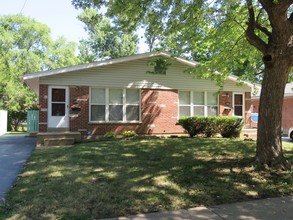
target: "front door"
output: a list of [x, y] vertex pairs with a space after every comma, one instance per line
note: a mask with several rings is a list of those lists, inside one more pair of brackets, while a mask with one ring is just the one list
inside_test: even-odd
[[244, 94], [242, 93], [234, 93], [233, 102], [234, 112], [234, 116], [240, 117], [244, 117]]
[[48, 127], [51, 128], [68, 128], [69, 126], [69, 106], [68, 108], [69, 102], [69, 88], [65, 86], [49, 86], [48, 97]]

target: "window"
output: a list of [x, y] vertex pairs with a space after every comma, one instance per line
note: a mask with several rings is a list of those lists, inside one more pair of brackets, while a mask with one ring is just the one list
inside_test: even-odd
[[204, 96], [204, 92], [193, 92], [193, 115], [196, 116], [204, 116], [205, 114], [204, 109], [205, 107], [204, 98], [205, 100]]
[[91, 121], [105, 121], [105, 111], [106, 107], [105, 96], [105, 89], [101, 89], [93, 88], [91, 90]]
[[139, 107], [140, 99], [139, 90], [133, 90], [127, 89], [126, 92], [126, 121], [139, 121]]
[[179, 117], [190, 116], [214, 116], [218, 115], [218, 96], [211, 92], [205, 92], [185, 91], [179, 91]]
[[190, 96], [190, 92], [184, 91], [180, 92], [179, 93], [179, 117], [188, 116], [190, 116], [191, 109]]
[[65, 116], [66, 100], [65, 93], [66, 95], [66, 90], [64, 89], [52, 88], [51, 107], [51, 115], [54, 116]]
[[90, 121], [114, 122], [135, 121], [139, 121], [140, 117], [139, 118], [140, 112], [140, 93], [138, 89], [123, 89], [101, 88], [91, 88], [90, 113]]
[[218, 114], [218, 95], [215, 95], [215, 94], [211, 92], [207, 92], [207, 106], [208, 114], [206, 115], [211, 116], [217, 116]]

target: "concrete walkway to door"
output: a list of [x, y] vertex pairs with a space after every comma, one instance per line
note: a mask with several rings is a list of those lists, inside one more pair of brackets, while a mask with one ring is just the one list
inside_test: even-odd
[[2, 203], [5, 195], [13, 185], [15, 181], [25, 162], [31, 154], [35, 147], [36, 143], [36, 138], [30, 137], [26, 137], [23, 135], [10, 135], [8, 136], [0, 136], [0, 203]]

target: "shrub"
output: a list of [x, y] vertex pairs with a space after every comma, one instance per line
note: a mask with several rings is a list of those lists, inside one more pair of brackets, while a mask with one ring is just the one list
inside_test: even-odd
[[243, 120], [242, 118], [234, 117], [223, 117], [213, 116], [207, 117], [199, 116], [196, 116], [192, 117], [188, 117], [180, 118], [178, 124], [180, 125], [186, 130], [190, 137], [194, 137], [195, 135], [202, 134], [206, 136], [207, 137], [211, 137], [219, 133], [223, 136], [221, 137], [230, 138], [239, 137], [243, 126]]
[[123, 137], [127, 138], [128, 137], [132, 137], [137, 136], [136, 132], [134, 131], [128, 130], [130, 131], [125, 131], [122, 133]]
[[205, 118], [206, 117], [200, 116], [195, 116], [193, 117], [184, 117], [179, 119], [178, 124], [182, 126], [186, 131], [189, 135], [191, 137], [193, 137], [198, 134], [203, 133], [204, 128], [205, 124], [204, 122]]
[[204, 124], [202, 125], [204, 126], [203, 133], [206, 137], [210, 137], [215, 136], [218, 132], [219, 134], [218, 119], [220, 117], [216, 117], [211, 116], [207, 117], [206, 117], [204, 121], [203, 119]]
[[227, 138], [234, 138], [239, 137], [242, 129], [244, 125], [243, 119], [242, 118], [234, 117], [219, 117], [219, 130], [222, 137]]
[[115, 132], [111, 131], [107, 132], [106, 132], [104, 136], [106, 138], [116, 138], [116, 136]]

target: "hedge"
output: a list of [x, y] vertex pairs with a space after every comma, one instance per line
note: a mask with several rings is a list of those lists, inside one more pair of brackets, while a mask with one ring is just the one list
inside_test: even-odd
[[206, 136], [206, 137], [210, 137], [214, 136], [219, 133], [220, 134], [225, 138], [232, 138], [239, 137], [244, 124], [243, 120], [242, 118], [234, 117], [227, 117], [211, 116], [207, 117], [201, 116], [196, 116], [192, 117], [188, 117], [180, 118], [178, 124], [180, 125], [186, 130], [190, 137], [193, 137], [200, 134]]

